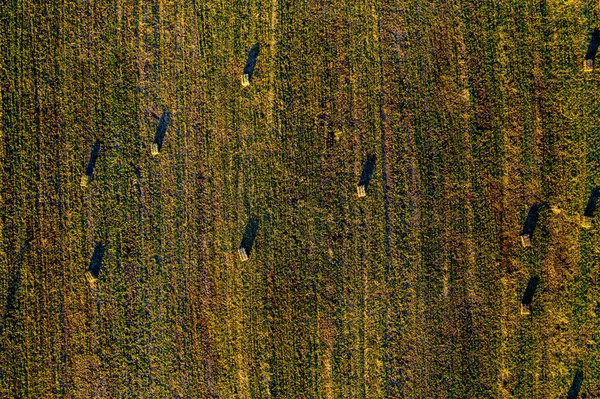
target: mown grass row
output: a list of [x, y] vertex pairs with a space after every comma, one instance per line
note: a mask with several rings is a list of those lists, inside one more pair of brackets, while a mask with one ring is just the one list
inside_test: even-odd
[[[587, 23], [579, 8], [490, 2], [437, 4], [276, 2], [221, 4], [217, 2], [183, 5], [176, 2], [125, 2], [30, 9], [29, 4], [5, 3], [3, 25], [13, 39], [2, 42], [3, 70], [2, 136], [18, 138], [4, 141], [0, 153], [6, 161], [2, 183], [2, 241], [3, 277], [2, 362], [10, 366], [0, 380], [7, 396], [307, 397], [517, 397], [552, 396], [565, 393], [576, 368], [585, 369], [584, 391], [593, 392], [597, 330], [595, 233], [575, 230], [580, 205], [596, 180], [596, 79], [581, 77], [575, 38]], [[528, 204], [549, 199], [564, 204], [563, 216], [542, 215], [533, 250], [520, 250], [516, 239]], [[82, 276], [95, 242], [107, 243], [99, 289], [89, 291]], [[532, 318], [517, 318], [518, 302], [526, 279], [539, 274], [543, 280]], [[148, 111], [161, 114], [163, 107], [173, 115], [164, 146], [158, 158], [150, 158], [149, 147], [156, 125]], [[104, 141], [94, 180], [83, 194], [77, 183], [93, 141]], [[246, 223], [255, 216], [260, 227], [250, 262], [239, 263], [236, 252]], [[357, 200], [355, 186], [367, 154], [375, 154], [378, 164], [367, 198]], [[249, 47], [258, 41], [262, 48], [251, 87], [242, 89], [238, 81]], [[73, 42], [57, 32], [74, 32]]]

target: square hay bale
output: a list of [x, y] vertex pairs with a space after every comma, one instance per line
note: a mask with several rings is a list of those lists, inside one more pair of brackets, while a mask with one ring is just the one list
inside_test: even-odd
[[156, 156], [159, 155], [158, 143], [152, 143], [151, 150], [151, 154], [152, 156]]
[[240, 247], [238, 251], [240, 258], [241, 261], [247, 261], [248, 259], [248, 255], [245, 248], [244, 247]]
[[592, 224], [592, 217], [583, 215], [581, 218], [581, 222], [580, 223], [581, 227], [587, 229], [591, 228]]
[[365, 187], [364, 185], [360, 185], [358, 186], [357, 187], [357, 194], [359, 198], [365, 197], [366, 196], [366, 192]]
[[520, 314], [523, 315], [529, 315], [531, 312], [532, 305], [530, 304], [521, 303]]
[[88, 270], [85, 274], [85, 276], [87, 280], [90, 285], [94, 285], [97, 283], [98, 279], [97, 277], [93, 275], [91, 271]]
[[249, 79], [249, 75], [247, 74], [242, 74], [241, 79], [241, 83], [243, 87], [245, 87], [249, 85], [250, 83]]
[[594, 68], [594, 60], [592, 59], [585, 59], [584, 62], [584, 71], [587, 72], [592, 72]]
[[520, 236], [521, 242], [523, 247], [531, 247], [531, 238], [530, 234], [526, 233], [527, 234], [523, 234]]
[[91, 176], [86, 174], [81, 176], [80, 183], [81, 187], [87, 187], [91, 179]]

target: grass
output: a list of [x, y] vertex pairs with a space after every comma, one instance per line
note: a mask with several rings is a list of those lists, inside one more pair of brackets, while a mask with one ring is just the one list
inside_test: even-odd
[[[259, 2], [106, 1], [54, 3], [11, 0], [0, 4], [0, 306], [0, 397], [21, 398], [63, 397], [286, 398], [565, 398], [579, 371], [583, 376], [579, 398], [594, 398], [600, 390], [598, 354], [598, 231], [581, 229], [578, 222], [592, 188], [599, 186], [598, 72], [584, 73], [582, 60], [600, 11], [592, 2], [449, 1]], [[521, 248], [518, 236], [528, 210], [535, 202], [561, 206], [560, 215], [542, 207], [531, 249]], [[106, 245], [98, 286], [90, 290], [84, 275], [96, 244]], [[239, 262], [237, 252], [249, 219], [259, 223], [249, 262]], [[528, 279], [539, 276], [531, 317], [519, 315], [519, 304]], [[367, 156], [376, 157], [375, 170], [364, 199], [355, 194]], [[160, 155], [151, 157], [150, 148], [163, 111], [171, 114]], [[249, 87], [239, 82], [250, 49], [258, 43], [261, 51]], [[102, 142], [90, 185], [79, 187], [93, 143]]]

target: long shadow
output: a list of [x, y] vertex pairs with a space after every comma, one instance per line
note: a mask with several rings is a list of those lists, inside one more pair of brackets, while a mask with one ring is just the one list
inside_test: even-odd
[[245, 249], [248, 256], [251, 254], [257, 234], [258, 230], [259, 223], [259, 219], [256, 217], [251, 217], [246, 226], [244, 234], [240, 247]]
[[600, 46], [600, 30], [597, 28], [592, 31], [592, 33], [591, 38], [585, 58], [586, 59], [588, 59], [595, 60], [599, 46]]
[[375, 155], [369, 154], [363, 166], [361, 177], [359, 182], [359, 186], [364, 185], [366, 189], [370, 183], [373, 174], [375, 169], [376, 159]]
[[600, 197], [600, 189], [599, 187], [595, 187], [592, 191], [589, 198], [584, 211], [584, 216], [588, 217], [592, 217], [596, 209], [598, 201]]
[[104, 256], [105, 248], [104, 243], [97, 243], [94, 249], [90, 262], [89, 266], [89, 270], [95, 278], [98, 278], [99, 272], [102, 265], [102, 261]]
[[249, 52], [246, 64], [244, 68], [244, 74], [248, 74], [248, 78], [251, 79], [256, 65], [260, 50], [260, 46], [258, 43], [254, 44]]
[[528, 212], [528, 214], [524, 222], [522, 231], [520, 235], [528, 234], [533, 237], [538, 221], [539, 217], [539, 212], [542, 206], [541, 204], [537, 204], [532, 205]]
[[162, 150], [163, 144], [167, 129], [171, 121], [170, 111], [169, 113], [166, 109], [161, 116], [155, 134], [154, 141], [157, 145], [159, 150]]
[[533, 276], [529, 281], [523, 296], [522, 299], [522, 304], [529, 305], [532, 303], [535, 292], [540, 280], [537, 276]]
[[568, 392], [568, 399], [577, 399], [582, 385], [583, 379], [583, 373], [581, 370], [577, 370], [570, 388]]
[[88, 163], [86, 169], [86, 175], [88, 176], [92, 176], [95, 166], [97, 159], [99, 155], [101, 143], [100, 141], [96, 141], [92, 147]]

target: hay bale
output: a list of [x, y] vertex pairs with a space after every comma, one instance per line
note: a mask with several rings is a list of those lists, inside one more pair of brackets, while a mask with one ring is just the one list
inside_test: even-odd
[[249, 74], [245, 73], [246, 74], [242, 74], [241, 79], [241, 83], [244, 88], [250, 84], [249, 78]]
[[357, 194], [359, 198], [365, 197], [366, 195], [365, 185], [360, 185], [358, 186], [357, 187]]
[[592, 227], [592, 217], [583, 215], [581, 218], [581, 220], [580, 224], [582, 228], [588, 229]]
[[531, 304], [521, 303], [520, 314], [523, 315], [529, 315], [531, 312], [532, 305]]
[[526, 233], [520, 236], [521, 242], [523, 247], [531, 247], [531, 238], [530, 234]]
[[151, 150], [151, 154], [152, 156], [156, 156], [160, 154], [159, 153], [158, 144], [156, 143], [152, 143]]
[[248, 259], [248, 255], [245, 248], [244, 247], [240, 247], [238, 251], [240, 258], [241, 261], [247, 261]]
[[86, 188], [91, 180], [91, 176], [86, 174], [81, 176], [80, 183], [81, 187], [82, 187]]
[[94, 275], [89, 269], [85, 274], [85, 276], [89, 284], [93, 286], [97, 283], [98, 279], [96, 275], [95, 277]]
[[584, 72], [592, 72], [594, 68], [594, 60], [592, 59], [585, 59], [584, 62]]

